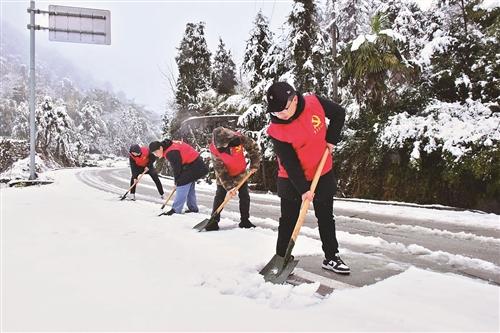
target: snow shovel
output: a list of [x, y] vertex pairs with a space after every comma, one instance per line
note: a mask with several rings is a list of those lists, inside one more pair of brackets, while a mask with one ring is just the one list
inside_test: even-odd
[[[306, 199], [302, 203], [299, 215], [294, 229], [287, 247], [287, 249], [284, 257], [275, 254], [269, 262], [259, 273], [263, 275], [265, 280], [277, 284], [283, 284], [291, 273], [298, 263], [291, 254], [300, 230], [302, 226], [310, 204], [310, 200]], [[310, 187], [310, 191], [314, 193], [326, 160], [330, 152], [327, 147], [324, 153], [315, 173], [313, 180]]]
[[150, 170], [145, 169], [139, 176], [132, 186], [130, 186], [130, 187], [123, 196], [121, 196], [120, 200], [124, 200], [125, 199], [127, 195], [133, 187], [137, 185], [144, 174], [148, 171]]
[[[193, 229], [198, 229], [196, 230], [201, 231], [205, 229], [208, 225], [212, 223], [216, 223], [215, 218], [222, 210], [227, 203], [231, 198], [231, 197], [228, 192], [223, 202], [219, 206], [209, 219], [206, 219], [199, 223], [194, 226]], [[241, 181], [237, 184], [236, 189], [237, 190], [245, 183], [254, 172], [255, 171], [249, 171]]]
[[166, 200], [162, 206], [161, 207], [161, 211], [162, 211], [158, 216], [166, 215], [166, 214], [163, 210], [164, 208], [167, 204], [175, 192], [176, 191], [176, 187], [174, 185], [174, 187], [168, 196]]

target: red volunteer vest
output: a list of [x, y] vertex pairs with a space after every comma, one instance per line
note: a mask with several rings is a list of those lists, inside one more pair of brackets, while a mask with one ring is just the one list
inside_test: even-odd
[[134, 155], [130, 153], [130, 157], [134, 160], [135, 164], [140, 167], [145, 167], [148, 165], [149, 161], [149, 149], [146, 147], [141, 147], [141, 155], [139, 156], [134, 156]]
[[230, 147], [230, 154], [224, 152], [220, 152], [212, 142], [209, 147], [210, 150], [213, 155], [222, 160], [230, 176], [236, 176], [242, 173], [246, 170], [246, 162], [244, 154], [244, 149], [242, 145], [237, 146], [233, 147]]
[[166, 158], [167, 153], [174, 150], [178, 150], [181, 156], [182, 165], [190, 164], [198, 158], [199, 154], [193, 147], [188, 144], [181, 141], [180, 141], [174, 140], [176, 141], [172, 141], [172, 143], [164, 152], [164, 157]]
[[[325, 121], [325, 113], [317, 97], [313, 95], [304, 96], [305, 104], [303, 112], [299, 117], [288, 124], [283, 124], [271, 123], [267, 131], [270, 136], [280, 141], [286, 142], [291, 144], [296, 152], [305, 176], [308, 181], [312, 181], [317, 167], [327, 146], [326, 137], [327, 127]], [[327, 173], [333, 168], [333, 160], [331, 155], [329, 155], [322, 171], [321, 176]], [[278, 177], [288, 178], [288, 174], [278, 158]]]

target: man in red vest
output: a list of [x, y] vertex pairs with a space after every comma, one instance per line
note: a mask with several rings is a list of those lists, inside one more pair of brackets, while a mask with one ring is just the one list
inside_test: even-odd
[[[155, 160], [155, 156], [151, 153], [147, 147], [141, 147], [137, 144], [133, 144], [129, 150], [129, 160], [132, 176], [130, 183], [131, 187], [142, 172], [146, 171], [150, 176], [153, 180], [162, 199], [164, 194], [163, 188], [157, 173], [153, 165]], [[130, 196], [132, 200], [135, 200], [135, 193], [137, 185], [130, 190]]]
[[181, 141], [166, 139], [160, 142], [158, 141], [151, 142], [149, 146], [150, 151], [158, 158], [164, 157], [168, 160], [172, 168], [174, 176], [174, 180], [176, 185], [176, 192], [174, 201], [172, 205], [172, 209], [166, 213], [168, 215], [181, 214], [186, 201], [188, 209], [185, 213], [197, 212], [199, 211], [196, 198], [195, 185], [196, 180], [201, 178], [208, 174], [208, 169], [197, 151], [190, 145]]
[[[240, 221], [239, 228], [252, 228], [256, 226], [249, 219], [250, 196], [247, 182], [241, 186], [238, 192], [234, 189], [245, 176], [247, 171], [247, 163], [245, 157], [245, 151], [250, 159], [250, 168], [254, 173], [258, 168], [261, 160], [258, 145], [251, 138], [223, 127], [217, 127], [212, 134], [212, 141], [209, 147], [211, 154], [211, 158], [216, 175], [217, 185], [217, 189], [213, 204], [213, 213], [224, 200], [227, 194], [233, 197], [238, 193], [239, 199]], [[218, 223], [220, 219], [220, 213], [215, 217], [216, 223], [211, 223], [206, 228], [207, 231], [219, 230]]]
[[[277, 246], [277, 254], [284, 257], [285, 253], [299, 214], [301, 204], [306, 198], [313, 201], [315, 213], [317, 219], [322, 246], [325, 257], [322, 268], [343, 274], [349, 274], [350, 270], [340, 257], [337, 242], [333, 212], [333, 198], [336, 191], [336, 181], [332, 170], [333, 160], [330, 154], [322, 171], [315, 194], [309, 191], [310, 185], [323, 154], [327, 146], [333, 153], [333, 148], [340, 140], [345, 117], [345, 109], [333, 102], [315, 95], [307, 95], [303, 96], [295, 91], [293, 87], [284, 82], [276, 82], [270, 86], [267, 92], [268, 111], [271, 117], [271, 123], [267, 131], [272, 141], [278, 162], [278, 175], [277, 184], [278, 194], [281, 199], [281, 215], [279, 223]], [[326, 125], [326, 117], [331, 121]]]

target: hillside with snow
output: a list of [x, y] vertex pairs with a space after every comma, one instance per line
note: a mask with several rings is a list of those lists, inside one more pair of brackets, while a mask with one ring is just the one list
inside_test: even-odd
[[[160, 135], [158, 120], [159, 116], [112, 91], [103, 89], [102, 85], [84, 75], [85, 69], [76, 67], [62, 56], [48, 53], [41, 48], [38, 55], [36, 72], [37, 78], [36, 111], [37, 130], [39, 134], [37, 141], [37, 151], [62, 166], [82, 165], [88, 153], [94, 153], [122, 155], [127, 153], [129, 145], [133, 143], [146, 144]], [[0, 129], [0, 137], [27, 140], [29, 136], [28, 83], [27, 49], [18, 43], [21, 34], [2, 21], [2, 35], [0, 63], [1, 72], [0, 109], [1, 116]], [[2, 164], [0, 171], [4, 171], [7, 166]]]

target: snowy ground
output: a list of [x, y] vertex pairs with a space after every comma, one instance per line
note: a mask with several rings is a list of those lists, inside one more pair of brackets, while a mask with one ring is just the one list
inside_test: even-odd
[[[159, 207], [158, 203], [119, 201], [115, 195], [88, 187], [75, 176], [79, 170], [60, 170], [47, 173], [56, 183], [40, 187], [1, 188], [2, 253], [2, 330], [54, 331], [85, 330], [113, 331], [204, 330], [261, 331], [286, 330], [326, 331], [330, 330], [425, 331], [499, 331], [499, 287], [461, 276], [439, 273], [410, 266], [405, 271], [370, 286], [337, 290], [326, 300], [313, 295], [317, 285], [290, 286], [265, 283], [257, 271], [272, 257], [276, 236], [275, 230], [262, 227], [252, 230], [237, 229], [235, 221], [225, 218], [225, 231], [213, 233], [195, 233], [191, 227], [207, 215], [195, 214], [165, 218], [156, 217]], [[318, 255], [321, 243], [306, 228], [294, 251], [295, 255]]]

